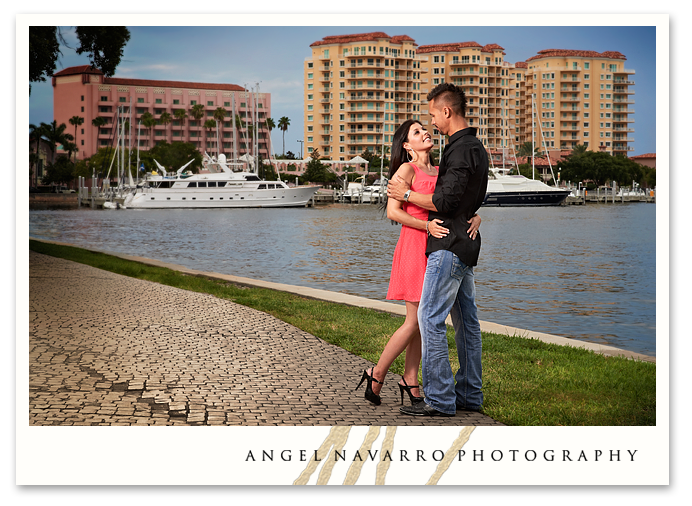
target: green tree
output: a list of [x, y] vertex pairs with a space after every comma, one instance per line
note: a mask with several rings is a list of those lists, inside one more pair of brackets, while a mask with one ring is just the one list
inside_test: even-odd
[[56, 120], [53, 120], [50, 124], [42, 123], [41, 125], [44, 130], [43, 135], [49, 142], [49, 148], [51, 151], [51, 163], [55, 163], [55, 154], [58, 145], [62, 145], [73, 140], [72, 134], [66, 133], [65, 134], [66, 126], [63, 122], [59, 126]]
[[336, 175], [324, 164], [319, 161], [321, 156], [318, 149], [315, 149], [310, 155], [311, 159], [308, 163], [305, 171], [302, 176], [298, 177], [301, 184], [308, 182], [327, 183], [336, 181]]
[[204, 106], [201, 104], [194, 104], [190, 110], [190, 114], [192, 118], [194, 118], [195, 121], [200, 122], [202, 118], [203, 118], [205, 113]]
[[[40, 124], [39, 126], [32, 124], [29, 125], [30, 131], [30, 142], [35, 142], [36, 146], [35, 153], [31, 153], [35, 156], [30, 157], [30, 176], [33, 174], [37, 174], [39, 160], [40, 158], [39, 154], [40, 142], [44, 134], [44, 127], [45, 123]], [[37, 183], [37, 178], [35, 178], [33, 182]], [[34, 167], [36, 167], [36, 171], [34, 171]]]
[[157, 120], [155, 118], [151, 113], [147, 111], [142, 114], [140, 118], [141, 123], [147, 131], [147, 147], [151, 149], [151, 140], [153, 140], [153, 127], [157, 124]]
[[[110, 26], [101, 27], [91, 26], [76, 27], [76, 34], [80, 45], [74, 50], [79, 54], [88, 54], [90, 67], [99, 69], [108, 77], [112, 77], [121, 60], [124, 48], [130, 37], [130, 32], [126, 27]], [[29, 78], [30, 82], [45, 82], [46, 78], [54, 74], [56, 61], [61, 54], [60, 43], [68, 47], [59, 27], [51, 26], [29, 26], [29, 53], [30, 67]], [[29, 90], [31, 94], [31, 83]]]
[[61, 184], [68, 185], [74, 178], [74, 163], [67, 156], [61, 155], [53, 162], [46, 166], [45, 174], [42, 180], [43, 184]]
[[272, 130], [276, 127], [275, 121], [271, 118], [267, 117], [265, 121], [269, 134], [269, 144], [270, 148], [269, 152], [273, 157], [273, 150], [271, 134]]
[[164, 111], [160, 116], [158, 122], [160, 124], [164, 126], [165, 127], [173, 121], [171, 114], [166, 111]]
[[183, 109], [178, 109], [174, 111], [174, 118], [180, 122], [180, 127], [181, 139], [182, 137], [183, 127], [185, 123], [186, 118], [188, 117], [187, 112]]
[[283, 146], [282, 153], [286, 154], [285, 147], [285, 134], [288, 129], [290, 125], [290, 120], [288, 117], [284, 116], [279, 119], [278, 124], [278, 128], [283, 131], [282, 137], [283, 135]]
[[540, 155], [540, 148], [537, 144], [534, 148], [531, 141], [527, 141], [520, 145], [517, 151], [517, 156], [521, 156], [530, 157], [532, 156], [537, 157]]
[[[75, 130], [74, 139], [76, 143], [77, 135], [77, 128], [78, 126], [83, 124], [84, 122], [84, 118], [77, 115], [74, 115], [76, 116], [72, 116], [69, 120], [69, 123], [74, 126], [74, 132]], [[76, 163], [76, 154], [78, 150], [77, 148], [75, 151], [75, 160], [74, 160]]]
[[208, 145], [208, 139], [212, 130], [214, 129], [216, 125], [216, 121], [213, 119], [209, 119], [204, 122], [204, 127], [206, 131], [206, 142]]
[[213, 114], [213, 117], [216, 123], [217, 137], [217, 144], [216, 148], [217, 150], [217, 154], [221, 154], [220, 147], [218, 144], [219, 124], [224, 120], [228, 113], [225, 108], [221, 107], [217, 107]]
[[167, 169], [171, 167], [175, 170], [177, 170], [193, 158], [195, 161], [185, 169], [195, 171], [202, 167], [202, 156], [193, 143], [187, 142], [174, 142], [169, 144], [165, 141], [161, 141], [149, 151], [140, 153], [140, 159], [148, 167], [156, 167], [154, 159]]

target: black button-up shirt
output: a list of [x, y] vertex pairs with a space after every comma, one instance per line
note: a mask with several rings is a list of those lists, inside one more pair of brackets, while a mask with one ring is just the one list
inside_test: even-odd
[[439, 164], [439, 173], [432, 200], [438, 212], [429, 211], [429, 221], [437, 218], [443, 220], [442, 225], [451, 231], [446, 237], [439, 239], [429, 236], [427, 244], [426, 255], [439, 250], [447, 250], [457, 255], [462, 262], [469, 266], [477, 265], [481, 242], [480, 232], [473, 241], [468, 235], [467, 231], [470, 226], [467, 222], [479, 209], [484, 199], [487, 189], [489, 161], [486, 150], [476, 135], [476, 128], [469, 127], [453, 134], [448, 141]]

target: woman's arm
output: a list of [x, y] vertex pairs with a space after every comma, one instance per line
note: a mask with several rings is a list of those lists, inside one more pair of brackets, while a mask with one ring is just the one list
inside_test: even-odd
[[[421, 230], [426, 230], [427, 220], [421, 220], [413, 217], [403, 210], [403, 202], [390, 197], [387, 202], [387, 217], [392, 220], [404, 225]], [[394, 177], [398, 177], [405, 181], [410, 188], [415, 174], [413, 167], [409, 164], [405, 162], [395, 173]]]

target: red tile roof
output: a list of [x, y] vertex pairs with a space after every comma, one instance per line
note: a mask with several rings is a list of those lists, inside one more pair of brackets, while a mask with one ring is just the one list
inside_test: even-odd
[[[104, 84], [119, 85], [144, 86], [150, 86], [174, 88], [199, 89], [208, 89], [230, 91], [244, 91], [243, 87], [233, 84], [223, 84], [203, 83], [176, 81], [171, 81], [151, 80], [109, 77], [104, 77]], [[102, 71], [98, 69], [92, 69], [89, 65], [81, 66], [69, 67], [55, 74], [54, 77], [83, 74], [92, 74], [103, 75]]]
[[595, 51], [577, 50], [551, 49], [538, 51], [538, 55], [532, 57], [526, 60], [527, 62], [546, 57], [575, 57], [619, 59], [625, 60], [626, 58], [622, 53], [615, 51], [608, 51], [601, 53]]
[[243, 91], [246, 89], [241, 86], [232, 84], [198, 83], [193, 82], [171, 81], [150, 80], [121, 78], [106, 78], [104, 80], [104, 84], [140, 86], [150, 86], [172, 88], [199, 89], [212, 90], [237, 91]]
[[656, 153], [648, 153], [646, 154], [638, 155], [630, 157], [632, 159], [655, 159], [656, 157]]
[[482, 48], [482, 46], [476, 42], [464, 42], [460, 43], [455, 43], [439, 44], [425, 45], [419, 46], [417, 51], [420, 55], [420, 53], [442, 52], [451, 52], [458, 51], [462, 48], [467, 47], [477, 47]]
[[527, 69], [528, 67], [527, 63], [525, 62], [516, 62], [515, 64], [515, 68], [522, 68]]
[[70, 75], [89, 74], [95, 74], [102, 75], [103, 73], [102, 71], [96, 68], [93, 68], [89, 65], [79, 66], [69, 67], [62, 70], [54, 74], [53, 73], [53, 77], [57, 77]]
[[370, 32], [368, 33], [354, 34], [327, 36], [322, 39], [311, 44], [309, 47], [333, 44], [346, 44], [356, 42], [377, 41], [381, 39], [388, 39], [392, 43], [400, 43], [404, 41], [414, 42], [414, 39], [406, 35], [400, 35], [391, 37], [383, 32]]
[[502, 50], [504, 56], [504, 48], [500, 46], [497, 44], [487, 44], [489, 45], [485, 45], [482, 49], [482, 52], [492, 52], [496, 50]]

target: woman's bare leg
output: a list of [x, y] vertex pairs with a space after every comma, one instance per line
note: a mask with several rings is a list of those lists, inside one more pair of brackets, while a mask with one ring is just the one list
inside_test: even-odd
[[[421, 358], [421, 351], [420, 334], [418, 322], [417, 313], [419, 302], [412, 302], [406, 301], [406, 314], [405, 321], [401, 327], [393, 334], [384, 349], [377, 364], [373, 369], [372, 373], [374, 378], [383, 382], [389, 368], [395, 359], [406, 349], [405, 376], [406, 382], [410, 385], [417, 385], [418, 370]], [[373, 392], [379, 395], [382, 386], [374, 381], [372, 387]], [[414, 395], [416, 391], [411, 391]]]

